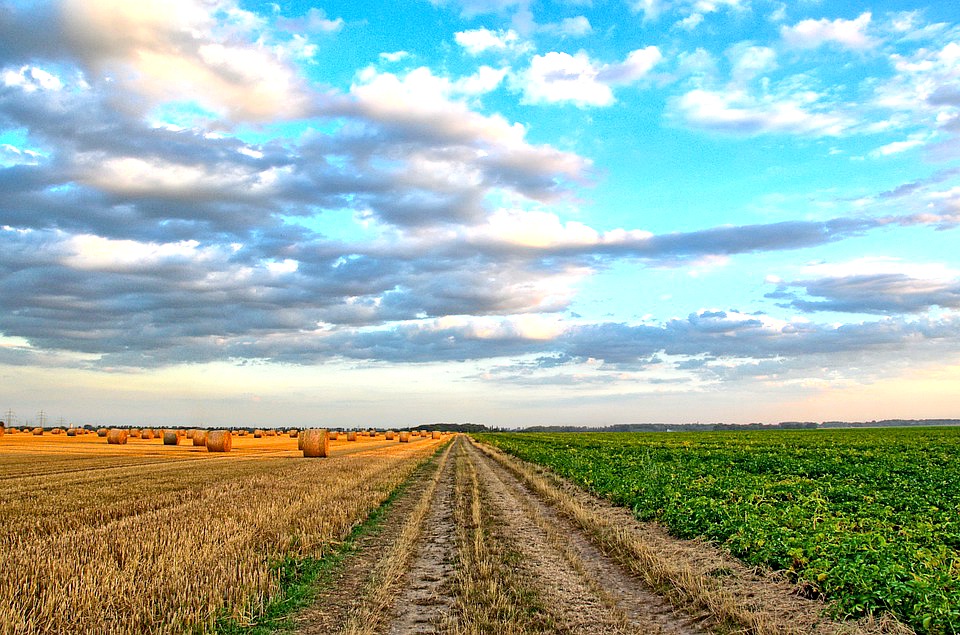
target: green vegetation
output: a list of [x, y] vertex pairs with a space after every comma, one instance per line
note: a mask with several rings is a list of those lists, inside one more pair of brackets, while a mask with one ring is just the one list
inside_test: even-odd
[[769, 566], [804, 584], [809, 591], [833, 600], [838, 616], [857, 616], [888, 611], [921, 633], [952, 634], [960, 632], [960, 456], [959, 428], [881, 429], [689, 433], [607, 433], [481, 434], [476, 436], [526, 460], [542, 464], [615, 503], [631, 508], [639, 519], [662, 521], [677, 537], [709, 537], [749, 563]]

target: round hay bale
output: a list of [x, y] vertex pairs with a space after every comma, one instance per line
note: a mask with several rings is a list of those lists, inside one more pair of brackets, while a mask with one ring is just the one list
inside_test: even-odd
[[64, 433], [64, 430], [60, 428], [56, 428], [52, 430], [51, 429], [51, 434], [55, 435], [59, 435]]
[[399, 433], [399, 442], [404, 443], [409, 443], [411, 438], [411, 434], [412, 433], [403, 431]]
[[97, 430], [97, 436], [102, 438], [107, 437], [109, 430], [106, 428], [101, 428]]
[[304, 440], [306, 432], [305, 430], [304, 432], [299, 434], [297, 438], [298, 446], [298, 450], [303, 450]]
[[331, 440], [337, 440], [338, 438], [338, 432], [334, 431], [335, 432], [328, 432], [328, 438]]
[[293, 438], [297, 438], [299, 433], [298, 430], [294, 429], [290, 429], [288, 432], [289, 437]]
[[32, 430], [33, 435], [37, 436], [41, 436], [45, 433], [44, 432], [43, 428], [41, 428], [37, 427]]
[[329, 453], [329, 437], [327, 429], [311, 429], [305, 431], [300, 435], [303, 442], [301, 448], [304, 457], [327, 457]]
[[173, 445], [175, 446], [179, 444], [181, 438], [176, 431], [170, 430], [166, 430], [163, 434], [163, 445]]
[[275, 437], [277, 434], [276, 430], [272, 429], [270, 429], [266, 431], [266, 436], [271, 437]]
[[435, 439], [440, 439], [441, 437], [441, 433], [438, 431], [433, 431], [432, 434], [432, 438]]
[[394, 440], [395, 434], [393, 431], [387, 431], [385, 434], [385, 440], [390, 441]]
[[215, 430], [206, 434], [206, 446], [209, 452], [230, 452], [232, 449], [232, 433], [228, 430]]
[[73, 437], [78, 436], [78, 430], [75, 428], [71, 428], [67, 429], [66, 434], [69, 437]]
[[356, 432], [355, 431], [351, 431], [347, 433], [347, 440], [348, 442], [352, 442], [357, 441], [358, 437]]
[[206, 446], [207, 439], [208, 433], [206, 430], [198, 430], [194, 430], [192, 436], [193, 446], [197, 447], [201, 447]]
[[254, 438], [262, 438], [264, 435], [264, 431], [262, 430], [255, 430], [253, 434]]
[[141, 438], [144, 439], [150, 440], [154, 438], [155, 436], [154, 431], [151, 429], [144, 429], [141, 433]]
[[106, 436], [108, 444], [126, 444], [128, 439], [128, 434], [127, 430], [115, 428], [110, 430]]
[[128, 434], [129, 438], [139, 439], [141, 435], [141, 431], [138, 429], [134, 428], [134, 429], [129, 430]]
[[0, 437], [2, 437], [5, 433], [5, 427], [1, 425], [0, 426]]

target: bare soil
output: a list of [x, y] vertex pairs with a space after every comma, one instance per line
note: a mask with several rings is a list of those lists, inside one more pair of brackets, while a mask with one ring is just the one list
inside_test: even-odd
[[[387, 513], [381, 528], [365, 537], [336, 580], [320, 596], [316, 604], [298, 617], [299, 633], [376, 633], [394, 635], [449, 633], [457, 635], [555, 633], [593, 635], [635, 634], [696, 635], [707, 633], [853, 633], [902, 631], [834, 622], [822, 616], [824, 604], [798, 596], [796, 588], [769, 575], [748, 568], [704, 542], [676, 540], [656, 525], [636, 521], [631, 515], [543, 471], [458, 435], [449, 451], [417, 474]], [[698, 601], [688, 589], [673, 589], [645, 573], [636, 562], [587, 527], [582, 515], [600, 518], [620, 532], [679, 563], [687, 577], [706, 579], [705, 592], [721, 590], [730, 601], [755, 609], [762, 618], [751, 624], [731, 624], [729, 614], [719, 615], [712, 601]], [[416, 540], [402, 557], [403, 575], [381, 585], [375, 575], [389, 558], [396, 568], [396, 540], [410, 540], [410, 518], [422, 518]], [[357, 615], [371, 616], [357, 628]]]

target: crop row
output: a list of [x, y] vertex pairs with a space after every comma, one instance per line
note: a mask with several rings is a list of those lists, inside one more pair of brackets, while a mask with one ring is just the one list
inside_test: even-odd
[[642, 520], [659, 520], [680, 538], [704, 537], [722, 545], [747, 562], [780, 570], [812, 594], [830, 599], [837, 617], [890, 612], [920, 633], [949, 634], [960, 633], [960, 462], [960, 428], [927, 429], [837, 430], [688, 433], [483, 434], [478, 436], [523, 459], [539, 463], [618, 504], [628, 507]]

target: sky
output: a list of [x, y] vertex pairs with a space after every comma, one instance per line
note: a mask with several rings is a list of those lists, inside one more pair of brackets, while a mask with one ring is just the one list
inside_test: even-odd
[[25, 424], [38, 418], [109, 424], [404, 426], [436, 421], [478, 422], [496, 426], [649, 422], [758, 422], [960, 417], [960, 7], [952, 0], [925, 3], [749, 0], [404, 0], [258, 3], [235, 0], [0, 0], [0, 409]]

